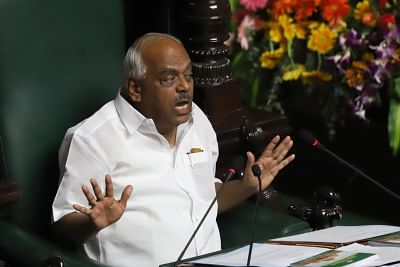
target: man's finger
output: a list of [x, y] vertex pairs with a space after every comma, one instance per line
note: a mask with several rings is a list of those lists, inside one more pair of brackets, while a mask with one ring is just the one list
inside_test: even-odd
[[293, 141], [291, 140], [290, 136], [288, 136], [284, 138], [274, 150], [272, 154], [272, 156], [274, 159], [281, 160], [283, 159], [287, 152], [292, 146], [293, 145]]
[[127, 185], [129, 186], [126, 186], [121, 195], [120, 203], [125, 207], [123, 208], [126, 208], [128, 199], [129, 199], [133, 191], [133, 187], [131, 185]]
[[91, 214], [91, 209], [87, 208], [77, 204], [73, 204], [73, 208], [77, 211], [84, 214], [89, 215]]
[[262, 153], [260, 157], [266, 157], [271, 156], [275, 148], [279, 143], [280, 139], [280, 136], [278, 135], [276, 135], [267, 145]]
[[294, 141], [290, 140], [287, 145], [284, 146], [277, 156], [276, 159], [278, 162], [282, 161], [286, 156], [291, 148], [292, 148], [293, 144], [293, 142]]
[[88, 201], [89, 205], [93, 206], [97, 204], [97, 201], [95, 197], [91, 192], [87, 186], [86, 185], [82, 185], [82, 190], [85, 195], [85, 196]]
[[281, 161], [280, 165], [282, 165], [282, 168], [289, 164], [291, 162], [295, 159], [295, 154], [292, 154], [286, 158], [282, 161]]
[[112, 199], [113, 195], [113, 186], [112, 179], [110, 175], [106, 175], [105, 177], [106, 189], [106, 197], [111, 197]]
[[104, 199], [104, 196], [98, 183], [97, 184], [97, 180], [93, 178], [91, 178], [90, 181], [91, 184], [96, 197], [98, 201], [100, 201]]
[[247, 157], [246, 170], [251, 170], [251, 166], [253, 165], [255, 161], [255, 157], [253, 153], [249, 151], [246, 154]]

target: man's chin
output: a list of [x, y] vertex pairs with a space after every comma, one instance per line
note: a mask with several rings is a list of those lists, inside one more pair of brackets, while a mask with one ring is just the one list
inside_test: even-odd
[[190, 116], [191, 113], [187, 113], [189, 114], [183, 114], [179, 115], [177, 119], [177, 123], [178, 125], [181, 124], [185, 123], [189, 120]]

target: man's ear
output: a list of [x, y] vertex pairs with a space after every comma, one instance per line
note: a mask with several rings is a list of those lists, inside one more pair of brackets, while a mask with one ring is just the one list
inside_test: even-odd
[[133, 102], [140, 102], [141, 100], [141, 90], [137, 83], [133, 80], [132, 79], [128, 79], [125, 83], [126, 89], [127, 87], [127, 92], [129, 96]]

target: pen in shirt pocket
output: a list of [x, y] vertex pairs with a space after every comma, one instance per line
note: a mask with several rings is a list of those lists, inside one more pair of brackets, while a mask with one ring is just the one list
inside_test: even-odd
[[189, 150], [191, 151], [186, 153], [188, 156], [190, 163], [191, 167], [194, 168], [191, 156], [191, 154], [202, 152], [204, 151], [200, 148], [196, 147], [193, 147]]

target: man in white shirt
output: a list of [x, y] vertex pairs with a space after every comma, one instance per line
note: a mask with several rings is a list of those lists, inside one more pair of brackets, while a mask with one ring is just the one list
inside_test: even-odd
[[[190, 58], [179, 40], [167, 34], [151, 33], [140, 37], [128, 50], [125, 60], [125, 83], [114, 100], [109, 102], [87, 119], [67, 131], [60, 149], [60, 169], [62, 178], [53, 205], [54, 230], [57, 238], [75, 245], [82, 245], [88, 257], [111, 266], [129, 266], [152, 267], [176, 260], [221, 185], [220, 181], [214, 177], [218, 152], [218, 146], [215, 133], [205, 114], [192, 102], [193, 84]], [[262, 172], [262, 188], [266, 188], [280, 170], [294, 159], [294, 155], [286, 156], [293, 144], [289, 136], [282, 140], [276, 136], [257, 160], [251, 152], [247, 152], [247, 163], [244, 178], [227, 183], [218, 200], [183, 257], [185, 258], [220, 250], [220, 239], [216, 219], [217, 213], [229, 209], [258, 191], [258, 181], [251, 171], [252, 164], [258, 164]]]

